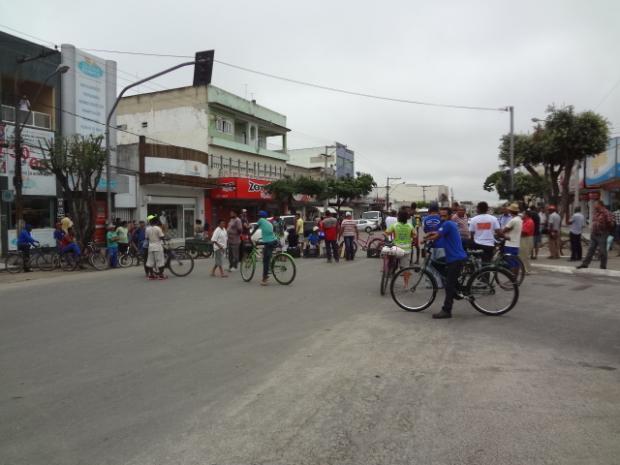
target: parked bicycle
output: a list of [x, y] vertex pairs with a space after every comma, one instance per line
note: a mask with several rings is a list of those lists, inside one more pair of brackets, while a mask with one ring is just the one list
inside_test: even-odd
[[[274, 251], [270, 262], [269, 271], [277, 282], [283, 285], [288, 285], [292, 283], [296, 276], [296, 267], [294, 259], [291, 255], [285, 252], [278, 246]], [[240, 267], [240, 272], [242, 279], [246, 282], [251, 281], [255, 273], [258, 258], [262, 258], [262, 255], [257, 246], [262, 244], [252, 243], [251, 249], [245, 253], [247, 254], [242, 261]]]
[[53, 260], [53, 248], [37, 246], [34, 246], [30, 249], [28, 262], [24, 265], [24, 254], [20, 251], [13, 251], [9, 252], [5, 261], [5, 270], [13, 274], [22, 272], [24, 268], [35, 269], [39, 269], [43, 271], [52, 271], [55, 267]]
[[[466, 300], [478, 311], [486, 315], [496, 316], [504, 314], [511, 310], [518, 302], [519, 288], [512, 273], [502, 267], [494, 265], [484, 266], [478, 269], [466, 265], [458, 280], [459, 293], [458, 297]], [[390, 292], [395, 303], [404, 310], [415, 312], [421, 311], [431, 306], [437, 296], [438, 286], [436, 279], [429, 270], [430, 265], [444, 277], [442, 262], [432, 262], [430, 251], [431, 245], [427, 243], [424, 247], [425, 257], [422, 265], [403, 268], [393, 277], [390, 286]], [[478, 255], [482, 252], [477, 251], [470, 254]]]
[[398, 251], [403, 251], [397, 247], [390, 241], [385, 241], [383, 248], [381, 250], [382, 266], [381, 271], [380, 294], [385, 296], [389, 284], [399, 268], [399, 260]]
[[166, 244], [164, 244], [164, 251], [165, 263], [164, 267], [169, 269], [172, 274], [178, 277], [184, 277], [190, 274], [194, 268], [194, 259], [186, 252], [182, 250], [177, 250], [170, 247]]
[[[369, 234], [365, 240], [360, 238], [353, 242], [354, 256], [360, 247], [364, 251], [371, 251], [368, 256], [374, 256], [378, 257], [382, 248], [384, 245], [384, 240], [383, 236], [379, 237], [374, 236]], [[339, 256], [344, 259], [344, 253], [345, 249], [344, 240], [342, 240], [338, 246]]]

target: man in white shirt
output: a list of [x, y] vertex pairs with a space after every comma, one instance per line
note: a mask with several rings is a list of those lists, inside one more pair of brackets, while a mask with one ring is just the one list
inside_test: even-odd
[[386, 230], [390, 228], [390, 226], [398, 222], [397, 221], [396, 211], [392, 210], [391, 212], [390, 210], [390, 215], [386, 217], [385, 221], [386, 229]]
[[570, 226], [569, 231], [569, 235], [571, 247], [571, 256], [569, 261], [582, 261], [582, 251], [581, 236], [585, 222], [585, 218], [581, 212], [581, 208], [578, 206], [574, 208], [574, 213], [568, 223]]
[[215, 277], [216, 270], [219, 268], [221, 278], [228, 277], [228, 275], [224, 273], [223, 265], [224, 261], [224, 257], [227, 249], [228, 234], [227, 233], [225, 220], [219, 219], [218, 226], [214, 231], [211, 239], [214, 248], [215, 264], [210, 275]]
[[161, 224], [157, 218], [153, 218], [149, 221], [150, 225], [145, 229], [145, 237], [148, 242], [148, 252], [146, 266], [148, 273], [148, 279], [152, 280], [157, 279], [162, 280], [167, 278], [163, 272], [165, 264], [163, 242], [164, 234], [160, 225]]
[[479, 202], [477, 205], [477, 215], [472, 218], [470, 222], [469, 228], [474, 246], [473, 248], [478, 249], [483, 251], [482, 260], [486, 263], [491, 262], [495, 248], [495, 234], [499, 233], [500, 227], [498, 220], [495, 216], [488, 214], [488, 204], [485, 202]]
[[549, 241], [549, 250], [550, 254], [549, 259], [560, 259], [560, 239], [561, 218], [559, 214], [558, 214], [554, 205], [550, 205], [548, 208], [549, 215], [547, 221], [548, 221]]
[[[506, 240], [504, 247], [504, 253], [515, 256], [519, 256], [519, 252], [522, 229], [522, 219], [519, 215], [520, 208], [518, 204], [514, 203], [507, 207], [507, 210], [511, 216], [511, 218], [502, 230], [502, 233]], [[516, 276], [518, 272], [519, 264], [517, 260], [507, 260], [510, 269], [513, 270], [513, 274]]]

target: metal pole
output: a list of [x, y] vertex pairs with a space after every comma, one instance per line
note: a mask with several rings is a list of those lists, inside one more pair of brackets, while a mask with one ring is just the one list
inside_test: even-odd
[[514, 109], [513, 105], [508, 107], [510, 114], [510, 200], [513, 201], [514, 199], [514, 171], [515, 167], [514, 152]]
[[390, 189], [389, 183], [390, 179], [391, 178], [387, 177], [386, 182], [386, 201], [385, 210], [388, 211], [389, 209], [389, 187]]
[[[196, 61], [182, 63], [140, 80], [123, 88], [116, 99], [107, 117], [105, 130], [106, 170], [106, 176], [107, 220], [108, 224], [112, 224], [112, 214], [111, 205], [112, 201], [111, 188], [111, 163], [110, 140], [110, 123], [112, 116], [125, 92], [134, 87], [185, 66], [195, 65]], [[198, 60], [201, 62], [204, 60]]]

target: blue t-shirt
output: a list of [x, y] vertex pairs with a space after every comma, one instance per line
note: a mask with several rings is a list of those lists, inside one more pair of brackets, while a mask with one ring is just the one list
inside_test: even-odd
[[425, 216], [422, 222], [423, 226], [423, 230], [425, 233], [437, 231], [439, 228], [441, 221], [439, 214], [433, 214]]
[[447, 220], [442, 223], [438, 231], [440, 236], [442, 247], [445, 251], [445, 255], [446, 263], [451, 263], [457, 261], [466, 259], [467, 255], [462, 246], [462, 240], [457, 226], [454, 222]]

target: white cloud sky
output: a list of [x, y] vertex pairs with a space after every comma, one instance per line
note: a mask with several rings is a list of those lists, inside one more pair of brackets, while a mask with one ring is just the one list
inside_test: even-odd
[[[620, 132], [620, 86], [599, 106], [600, 102], [620, 78], [620, 60], [618, 56], [620, 3], [615, 0], [574, 1], [570, 0], [544, 1], [395, 1], [373, 2], [348, 0], [311, 2], [266, 0], [231, 2], [194, 0], [110, 2], [102, 4], [64, 0], [33, 0], [4, 7], [1, 24], [59, 44], [71, 43], [79, 47], [193, 55], [198, 50], [215, 49], [216, 59], [261, 71], [348, 90], [413, 100], [491, 107], [515, 106], [516, 132], [531, 130], [531, 117], [542, 117], [547, 104], [574, 104], [578, 111], [593, 109], [606, 116], [614, 126], [613, 132]], [[496, 169], [499, 139], [509, 126], [508, 113], [435, 108], [366, 99], [282, 82], [215, 64], [213, 84], [242, 96], [248, 91], [260, 104], [287, 115], [292, 148], [343, 142], [356, 152], [356, 169], [372, 173], [377, 180], [396, 174], [409, 182], [448, 184], [459, 199], [496, 199], [495, 195], [484, 192], [481, 187], [486, 176]], [[176, 58], [141, 57], [96, 53], [119, 63], [119, 87], [179, 62]], [[160, 79], [142, 91], [192, 84], [192, 70], [182, 70]]]

